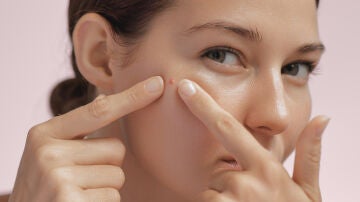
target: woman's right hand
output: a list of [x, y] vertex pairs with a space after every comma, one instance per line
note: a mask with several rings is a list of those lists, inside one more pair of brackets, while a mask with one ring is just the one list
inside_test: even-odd
[[11, 194], [9, 202], [20, 202], [75, 201], [79, 202], [100, 201], [120, 201], [119, 191], [123, 185], [125, 178], [121, 166], [125, 153], [125, 148], [121, 141], [117, 138], [84, 139], [83, 137], [109, 124], [125, 115], [148, 105], [160, 97], [163, 93], [164, 83], [161, 77], [152, 77], [121, 93], [108, 96], [99, 96], [92, 102], [60, 116], [55, 117], [34, 127], [29, 131], [25, 148], [21, 161], [12, 195]]

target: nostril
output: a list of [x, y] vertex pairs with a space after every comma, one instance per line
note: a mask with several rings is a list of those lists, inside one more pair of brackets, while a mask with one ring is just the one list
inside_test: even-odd
[[258, 129], [265, 131], [270, 131], [272, 130], [268, 127], [264, 126], [259, 126]]
[[223, 161], [230, 164], [237, 164], [237, 162], [234, 157], [227, 156], [229, 157], [225, 157], [221, 160]]
[[224, 160], [225, 162], [229, 164], [234, 165], [234, 166], [238, 164], [239, 163], [235, 160]]
[[286, 129], [278, 128], [272, 128], [265, 126], [258, 126], [254, 131], [253, 129], [254, 134], [260, 134], [270, 136], [274, 136], [280, 134], [282, 133], [280, 132], [284, 132], [282, 131]]

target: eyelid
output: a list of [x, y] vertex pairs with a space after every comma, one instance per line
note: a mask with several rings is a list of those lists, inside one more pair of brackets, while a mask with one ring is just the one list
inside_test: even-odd
[[310, 75], [312, 73], [313, 73], [316, 68], [318, 64], [318, 62], [317, 61], [303, 60], [298, 60], [296, 61], [295, 61], [286, 65], [285, 66], [293, 64], [303, 64], [309, 66], [310, 69], [309, 70]]
[[228, 46], [216, 46], [208, 48], [201, 52], [201, 57], [206, 57], [206, 53], [209, 53], [207, 52], [217, 50], [226, 51], [236, 55], [238, 58], [242, 66], [243, 65], [245, 68], [244, 60], [244, 56], [241, 51], [238, 50]]

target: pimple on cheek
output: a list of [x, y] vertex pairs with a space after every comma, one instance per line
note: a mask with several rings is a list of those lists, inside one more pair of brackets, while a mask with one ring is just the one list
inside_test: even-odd
[[170, 85], [174, 85], [176, 81], [175, 80], [174, 78], [170, 78], [168, 81], [168, 82]]
[[177, 98], [177, 83], [178, 81], [174, 78], [173, 77], [171, 78], [166, 79], [166, 83], [168, 88], [167, 88], [168, 90], [166, 91], [172, 95], [175, 95]]

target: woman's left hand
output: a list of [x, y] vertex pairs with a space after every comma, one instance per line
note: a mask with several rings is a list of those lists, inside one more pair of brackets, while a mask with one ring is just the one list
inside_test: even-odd
[[[321, 136], [329, 120], [327, 117], [319, 116], [310, 121], [301, 134], [297, 143], [293, 177], [290, 177], [280, 161], [277, 159], [256, 140], [247, 129], [230, 114], [223, 109], [199, 86], [193, 82], [187, 81], [183, 81], [179, 83], [179, 92], [182, 98], [193, 114], [199, 118], [209, 129], [224, 146], [227, 150], [233, 154], [237, 162], [241, 162], [242, 171], [235, 171], [221, 172], [212, 179], [207, 190], [200, 194], [197, 201], [216, 202], [246, 202], [250, 201], [287, 202], [291, 201], [300, 202], [319, 202], [322, 200], [319, 186], [319, 172], [321, 148]], [[189, 83], [193, 84], [193, 88], [188, 86]]]

